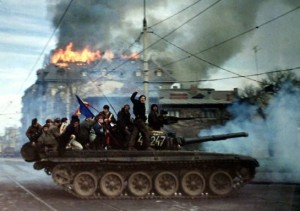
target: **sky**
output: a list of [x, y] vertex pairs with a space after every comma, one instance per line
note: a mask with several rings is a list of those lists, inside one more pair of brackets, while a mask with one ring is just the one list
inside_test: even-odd
[[[300, 2], [296, 0], [255, 0], [251, 1], [237, 0], [204, 0], [200, 1], [194, 0], [179, 1], [171, 0], [153, 0], [146, 2], [146, 15], [149, 28], [149, 44], [155, 43], [149, 50], [149, 57], [159, 66], [174, 74], [177, 80], [183, 82], [183, 85], [190, 85], [185, 81], [196, 80], [203, 80], [254, 74], [299, 67], [300, 38]], [[70, 1], [66, 0], [59, 1], [33, 0], [0, 0], [0, 92], [0, 136], [4, 133], [4, 127], [16, 126], [20, 128], [21, 109], [22, 105], [21, 100], [25, 90], [36, 82], [36, 71], [44, 66], [47, 57], [53, 49], [66, 46], [69, 42], [74, 41], [74, 47], [78, 49], [88, 46], [94, 49], [112, 49], [117, 52], [125, 49], [137, 39], [142, 30], [143, 10], [143, 0], [122, 0], [102, 1], [90, 0], [86, 1], [74, 0], [61, 23], [59, 22]], [[220, 90], [242, 89], [246, 85], [255, 84], [265, 76], [253, 76], [252, 80], [241, 78], [203, 82], [198, 87]], [[142, 47], [142, 41], [134, 44], [129, 51], [139, 51]], [[299, 68], [294, 71], [299, 75]], [[161, 36], [165, 39], [158, 41]]]

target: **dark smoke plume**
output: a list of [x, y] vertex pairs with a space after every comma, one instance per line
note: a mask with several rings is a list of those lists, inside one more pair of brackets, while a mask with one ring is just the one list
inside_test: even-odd
[[[122, 50], [136, 39], [142, 31], [143, 11], [143, 1], [139, 0], [132, 0], [128, 1], [118, 0], [87, 0], [83, 1], [74, 1], [71, 6], [59, 28], [57, 48], [65, 47], [69, 42], [74, 42], [74, 47], [80, 49], [86, 46], [96, 49], [103, 49]], [[149, 29], [159, 35], [164, 36], [184, 23], [188, 22], [165, 39], [192, 53], [198, 52], [241, 32], [254, 25], [257, 11], [261, 1], [256, 0], [254, 1], [222, 1], [189, 22], [187, 20], [209, 7], [214, 2], [208, 1], [201, 1], [189, 9], [170, 19]], [[186, 1], [182, 2], [181, 1], [147, 1], [146, 11], [148, 26], [162, 20], [172, 14], [191, 4], [196, 1]], [[194, 58], [184, 61], [165, 68], [171, 69], [178, 79], [185, 80], [187, 79], [205, 77], [208, 75], [207, 71], [211, 66]], [[199, 56], [220, 66], [228, 59], [240, 51], [243, 46], [243, 41], [249, 37], [245, 36], [230, 43], [213, 49], [199, 55]], [[160, 65], [164, 65], [188, 54], [184, 53], [165, 41], [161, 41], [149, 49], [150, 58]], [[54, 27], [58, 27], [58, 23], [70, 0], [62, 0], [49, 7], [49, 11], [53, 14], [53, 23]], [[159, 39], [149, 32], [149, 45]], [[137, 49], [141, 50], [142, 41]]]
[[[166, 39], [170, 42], [190, 53], [196, 53], [208, 48], [257, 26], [257, 14], [263, 6], [274, 5], [274, 1], [269, 1], [253, 0], [249, 1], [239, 0], [213, 1], [203, 0], [188, 9], [161, 23], [156, 25], [155, 24], [196, 2], [196, 0], [179, 1], [169, 0], [152, 0], [146, 2], [146, 16], [149, 29], [149, 44], [155, 42], [160, 39], [157, 35], [163, 37], [173, 31]], [[65, 46], [70, 42], [74, 42], [74, 47], [78, 49], [88, 46], [95, 50], [104, 50], [121, 51], [125, 49], [137, 39], [142, 31], [142, 26], [144, 13], [142, 0], [86, 0], [84, 1], [73, 1], [71, 6], [59, 28], [57, 45], [57, 49]], [[171, 71], [175, 75], [178, 80], [192, 80], [206, 79], [212, 76], [217, 71], [227, 71], [221, 70], [182, 51], [170, 43], [161, 40], [150, 48], [148, 52], [151, 59], [164, 68]], [[245, 43], [251, 39], [255, 32], [253, 31], [214, 48], [197, 55], [200, 58], [222, 67], [225, 62], [240, 52], [243, 48]], [[59, 0], [54, 4], [49, 2], [49, 11], [53, 18], [53, 25], [57, 28], [60, 19], [70, 1], [68, 0]], [[276, 1], [277, 6], [287, 5], [287, 7], [294, 7], [300, 3], [296, 0], [289, 0], [284, 2]], [[142, 39], [140, 42], [128, 51], [142, 51]], [[172, 63], [178, 59], [189, 56], [190, 58], [176, 63]], [[276, 13], [267, 18], [274, 17], [279, 14]], [[277, 27], [273, 34], [278, 34]], [[270, 36], [264, 41], [269, 42]], [[272, 48], [267, 50], [272, 53]], [[270, 33], [270, 31], [262, 32], [263, 33]], [[263, 19], [260, 21], [265, 21], [269, 19]], [[276, 43], [276, 39], [272, 36]]]

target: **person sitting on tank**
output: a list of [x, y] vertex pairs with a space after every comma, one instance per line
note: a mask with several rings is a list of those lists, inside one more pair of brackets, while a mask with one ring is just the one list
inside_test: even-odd
[[98, 150], [100, 149], [104, 149], [104, 148], [106, 144], [105, 137], [105, 127], [104, 116], [102, 115], [98, 115], [94, 118], [96, 119], [96, 123], [93, 126], [93, 128], [95, 135], [94, 139], [93, 137], [92, 145], [92, 149]]
[[45, 124], [42, 128], [43, 133], [42, 134], [38, 139], [38, 143], [39, 147], [42, 152], [56, 151], [58, 146], [58, 142], [57, 141], [53, 139], [52, 135], [50, 135], [49, 130], [49, 125]]
[[64, 152], [67, 149], [71, 149], [82, 150], [83, 148], [83, 147], [77, 139], [78, 139], [80, 132], [80, 120], [77, 115], [73, 115], [71, 119], [70, 123], [66, 128], [65, 132], [59, 136], [59, 150], [60, 152]]
[[81, 122], [79, 128], [80, 126], [80, 130], [79, 137], [80, 143], [83, 147], [83, 149], [90, 149], [91, 147], [90, 134], [91, 130], [96, 122], [96, 118], [94, 118], [88, 117], [90, 118], [85, 118], [84, 121]]
[[42, 133], [42, 127], [39, 123], [37, 118], [33, 118], [31, 124], [26, 131], [26, 135], [28, 138], [30, 142], [33, 146], [35, 146], [37, 142], [37, 140]]
[[115, 127], [117, 122], [113, 114], [109, 111], [110, 107], [108, 105], [104, 105], [103, 107], [103, 111], [102, 111], [97, 115], [102, 115], [104, 119], [104, 123], [103, 124], [105, 131], [105, 141], [106, 141], [104, 149], [110, 149], [111, 147], [111, 136], [110, 131]]
[[139, 100], [135, 99], [138, 92], [139, 91], [135, 91], [131, 96], [130, 98], [133, 104], [133, 112], [135, 116], [135, 118], [133, 124], [133, 130], [130, 138], [129, 145], [129, 150], [136, 150], [135, 145], [139, 132], [142, 134], [143, 140], [143, 147], [147, 150], [153, 150], [150, 146], [150, 137], [148, 129], [145, 123], [147, 119], [145, 115], [146, 111], [145, 105], [146, 97], [145, 95], [140, 95], [138, 99]]
[[104, 105], [103, 107], [103, 111], [99, 112], [98, 116], [99, 115], [102, 115], [104, 118], [104, 122], [107, 123], [111, 123], [116, 124], [117, 121], [116, 120], [114, 116], [110, 111], [110, 107], [108, 105]]
[[63, 117], [62, 119], [61, 117], [61, 124], [59, 130], [60, 130], [60, 134], [64, 133], [65, 130], [68, 124], [68, 118], [67, 117]]
[[48, 118], [49, 119], [46, 119], [45, 123], [49, 128], [53, 123], [52, 119]]
[[153, 130], [161, 130], [161, 129], [163, 126], [163, 116], [161, 116], [158, 109], [158, 105], [156, 104], [152, 104], [150, 109], [150, 113], [148, 115], [148, 126]]
[[[61, 124], [61, 122], [60, 118], [55, 118], [52, 124], [45, 124], [44, 127], [47, 127], [43, 129], [47, 131], [42, 135], [43, 137], [41, 138], [45, 140], [39, 140], [46, 146], [47, 150], [57, 151], [59, 138], [60, 134], [59, 128]], [[47, 128], [48, 126], [48, 130]]]
[[120, 132], [122, 135], [122, 139], [124, 140], [123, 145], [124, 148], [128, 148], [128, 145], [132, 131], [133, 127], [133, 124], [131, 120], [130, 106], [127, 104], [125, 104], [118, 113], [117, 116], [117, 125], [120, 130]]

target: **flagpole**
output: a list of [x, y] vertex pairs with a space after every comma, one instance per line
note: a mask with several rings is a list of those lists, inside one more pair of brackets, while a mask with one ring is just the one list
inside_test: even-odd
[[91, 105], [89, 103], [89, 107], [93, 108], [93, 109], [99, 113], [101, 112], [95, 108]]

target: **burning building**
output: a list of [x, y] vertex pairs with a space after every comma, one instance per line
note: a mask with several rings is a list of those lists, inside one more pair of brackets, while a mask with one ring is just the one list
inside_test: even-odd
[[[65, 48], [61, 48], [53, 51], [48, 64], [37, 71], [37, 80], [33, 85], [26, 90], [22, 100], [23, 106], [22, 111], [23, 115], [22, 122], [23, 125], [30, 125], [31, 119], [37, 117], [42, 125], [47, 118], [52, 119], [58, 117], [70, 117], [75, 111], [78, 106], [75, 96], [76, 94], [89, 101], [96, 108], [100, 110], [104, 104], [110, 104], [116, 113], [125, 103], [130, 103], [129, 99], [132, 92], [137, 89], [142, 90], [143, 82], [143, 77], [141, 71], [143, 63], [140, 59], [137, 53], [125, 54], [116, 55], [110, 51], [101, 52], [91, 50], [87, 47], [82, 50], [74, 50], [71, 42]], [[150, 74], [151, 78], [159, 77], [159, 81], [164, 81], [163, 85], [157, 81], [150, 86], [151, 102], [158, 98], [157, 89], [176, 81], [168, 75], [160, 76], [155, 76], [155, 72]], [[158, 69], [154, 63], [150, 63], [150, 69]], [[114, 67], [123, 64], [121, 69], [115, 70]]]
[[[143, 91], [143, 65], [144, 61], [140, 58], [140, 54], [135, 52], [141, 49], [138, 39], [126, 50], [120, 50], [132, 40], [140, 30], [140, 25], [135, 23], [137, 19], [142, 21], [142, 17], [135, 12], [142, 8], [137, 2], [88, 0], [83, 2], [79, 1], [75, 2], [70, 6], [68, 1], [63, 0], [55, 3], [49, 3], [49, 13], [52, 17], [53, 27], [57, 29], [57, 47], [50, 53], [50, 57], [45, 66], [37, 71], [37, 81], [26, 90], [22, 100], [23, 105], [22, 110], [23, 116], [21, 121], [25, 128], [30, 125], [31, 119], [37, 117], [42, 125], [47, 118], [63, 117], [72, 115], [78, 106], [75, 95], [79, 96], [100, 110], [104, 104], [110, 104], [113, 112], [117, 112], [124, 103], [130, 103], [129, 98], [132, 92], [138, 88]], [[209, 117], [213, 119], [225, 119], [225, 108], [237, 94], [234, 90], [227, 91], [220, 97], [216, 96], [217, 91], [212, 90], [210, 95], [206, 89], [202, 90], [194, 87], [181, 89], [171, 85], [180, 79], [184, 80], [191, 77], [206, 78], [208, 74], [208, 65], [195, 60], [177, 63], [171, 74], [162, 68], [160, 64], [169, 63], [175, 58], [179, 58], [175, 51], [168, 44], [153, 45], [149, 54], [149, 103], [159, 103], [161, 107], [170, 111], [170, 115], [174, 114], [179, 117], [183, 117], [193, 115], [202, 117], [201, 121]], [[194, 31], [184, 30], [190, 34], [186, 38], [185, 33], [173, 37], [170, 41], [176, 43], [183, 40], [186, 42], [183, 47], [199, 45], [207, 42], [198, 40], [202, 35], [203, 30], [198, 31], [199, 27], [191, 27]], [[222, 59], [217, 63], [222, 64], [234, 51], [224, 50], [224, 55], [215, 57]], [[158, 2], [155, 4], [148, 4], [147, 11], [154, 11], [164, 3]], [[166, 99], [178, 100], [178, 96], [182, 99], [179, 103], [183, 109], [174, 109], [174, 102], [170, 102]], [[148, 13], [147, 17], [152, 23], [159, 19], [157, 15]], [[163, 31], [168, 32], [172, 24], [162, 26]], [[149, 36], [149, 44], [157, 39]], [[196, 106], [201, 104], [205, 105], [206, 110]], [[217, 33], [209, 28], [214, 34], [220, 35], [220, 29]], [[194, 112], [187, 111], [192, 105]], [[101, 48], [109, 49], [102, 52]], [[190, 74], [192, 70], [196, 74]], [[208, 26], [213, 27], [214, 23]], [[126, 44], [121, 43], [126, 40]], [[229, 101], [227, 96], [231, 96]], [[119, 50], [110, 50], [110, 48]]]
[[[101, 110], [104, 104], [110, 104], [112, 112], [117, 113], [123, 105], [130, 102], [130, 96], [135, 89], [143, 90], [143, 62], [139, 57], [137, 53], [116, 55], [111, 51], [92, 51], [87, 47], [82, 50], [74, 50], [71, 42], [65, 48], [61, 48], [53, 51], [48, 64], [37, 71], [37, 79], [35, 83], [26, 90], [22, 99], [23, 105], [22, 111], [23, 115], [22, 121], [22, 125], [29, 126], [32, 118], [37, 117], [40, 123], [43, 124], [47, 118], [53, 119], [57, 117], [70, 117], [76, 110], [78, 106], [75, 95], [82, 97], [97, 109], [93, 111], [95, 114]], [[184, 89], [173, 86], [176, 81], [168, 72], [168, 74], [154, 63], [149, 61], [149, 78], [152, 78], [149, 82], [149, 98], [150, 104], [155, 103], [159, 104], [161, 109], [165, 109], [169, 111], [169, 115], [180, 117], [193, 117], [197, 116], [200, 122], [194, 130], [188, 130], [195, 136], [201, 127], [207, 127], [212, 124], [223, 123], [227, 118], [226, 108], [237, 94], [237, 90], [231, 91], [226, 91], [222, 94], [218, 91], [211, 89], [199, 89], [193, 85], [190, 89]], [[180, 124], [174, 125], [175, 130], [186, 128]], [[184, 125], [189, 127], [196, 124], [184, 122]]]

